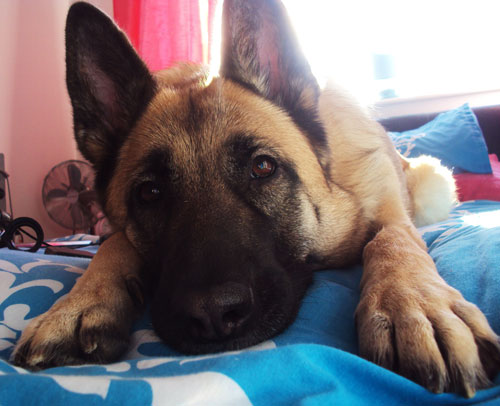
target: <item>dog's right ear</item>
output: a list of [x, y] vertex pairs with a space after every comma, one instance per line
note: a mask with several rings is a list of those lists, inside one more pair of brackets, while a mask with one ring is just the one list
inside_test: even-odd
[[221, 76], [233, 80], [286, 109], [293, 117], [314, 115], [320, 90], [306, 58], [302, 52], [286, 10], [281, 0], [225, 0], [223, 5], [222, 24], [222, 41]]
[[147, 68], [132, 47], [126, 36], [109, 17], [91, 5], [84, 3], [75, 3], [69, 11], [66, 23], [66, 76], [67, 86], [73, 109], [74, 129], [77, 144], [84, 157], [97, 167], [101, 166], [117, 152], [130, 130], [155, 93], [155, 82]]
[[330, 155], [326, 133], [319, 117], [319, 102], [320, 88], [305, 56], [300, 47], [285, 7], [280, 0], [225, 0], [223, 5], [222, 20], [222, 48], [220, 76], [236, 82], [284, 109], [308, 137], [326, 174]]

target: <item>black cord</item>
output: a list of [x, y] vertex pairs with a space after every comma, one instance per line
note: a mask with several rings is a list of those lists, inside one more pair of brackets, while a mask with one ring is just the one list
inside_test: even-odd
[[5, 176], [6, 181], [7, 185], [9, 201], [10, 209], [11, 218], [14, 218], [13, 209], [11, 194], [11, 190], [9, 181], [9, 177], [7, 176]]
[[23, 233], [32, 239], [36, 241], [37, 239], [37, 237], [35, 237], [23, 229], [22, 228], [18, 228], [18, 231]]
[[11, 218], [14, 218], [13, 212], [13, 208], [12, 201], [10, 185], [9, 180], [9, 174], [6, 172], [2, 170], [0, 170], [0, 175], [2, 175], [6, 181], [8, 194], [9, 204], [10, 208], [10, 212]]
[[[100, 241], [98, 241], [94, 243], [79, 245], [75, 245], [71, 247], [75, 248], [79, 248], [88, 247], [101, 244], [100, 243]], [[32, 239], [36, 241], [37, 238], [25, 230], [21, 228], [18, 228], [18, 231], [26, 235]], [[45, 241], [43, 241], [41, 245], [41, 248], [55, 247], [57, 247]]]
[[[10, 218], [14, 220], [13, 206], [11, 194], [11, 190], [9, 180], [9, 175], [4, 171], [0, 170], [0, 175], [1, 175], [5, 178], [7, 186], [8, 195], [10, 210]], [[18, 228], [18, 231], [26, 235], [36, 242], [37, 238], [38, 237], [35, 237], [28, 232], [21, 228]], [[41, 246], [42, 247], [46, 248], [48, 247], [52, 247], [52, 245], [46, 241], [42, 241]], [[88, 244], [82, 245], [82, 247], [95, 245], [99, 245], [101, 242], [100, 240], [95, 243]]]
[[[32, 239], [32, 240], [36, 241], [38, 237], [34, 236], [22, 228], [21, 227], [16, 230], [26, 235]], [[48, 248], [46, 247], [51, 247], [52, 245], [45, 241], [42, 241], [41, 247]]]

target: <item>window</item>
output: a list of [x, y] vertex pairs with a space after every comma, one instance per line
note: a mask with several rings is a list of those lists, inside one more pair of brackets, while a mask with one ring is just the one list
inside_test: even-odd
[[343, 85], [363, 101], [368, 102], [386, 98], [462, 93], [496, 89], [500, 89], [500, 25], [497, 20], [500, 13], [500, 2], [496, 0], [421, 0], [417, 1], [393, 0], [365, 1], [357, 0], [284, 0], [297, 31], [299, 39], [316, 75], [321, 79], [331, 78]]

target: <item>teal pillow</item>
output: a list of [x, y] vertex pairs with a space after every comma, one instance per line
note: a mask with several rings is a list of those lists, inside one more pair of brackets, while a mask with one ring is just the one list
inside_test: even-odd
[[435, 119], [416, 129], [402, 132], [388, 132], [399, 152], [406, 157], [416, 157], [420, 155], [429, 155], [440, 159], [442, 164], [450, 168], [456, 173], [465, 171], [476, 173], [492, 173], [486, 145], [482, 132], [475, 115], [467, 103], [458, 108], [439, 114]]

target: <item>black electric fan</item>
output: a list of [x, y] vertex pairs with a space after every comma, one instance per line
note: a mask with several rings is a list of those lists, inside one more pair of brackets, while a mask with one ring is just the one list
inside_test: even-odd
[[61, 163], [52, 168], [45, 178], [43, 183], [42, 192], [43, 203], [51, 219], [63, 227], [72, 230], [73, 232], [80, 231], [88, 232], [94, 225], [97, 221], [100, 208], [97, 202], [97, 198], [96, 193], [93, 187], [94, 181], [94, 173], [92, 168], [87, 162], [76, 160], [69, 160]]

